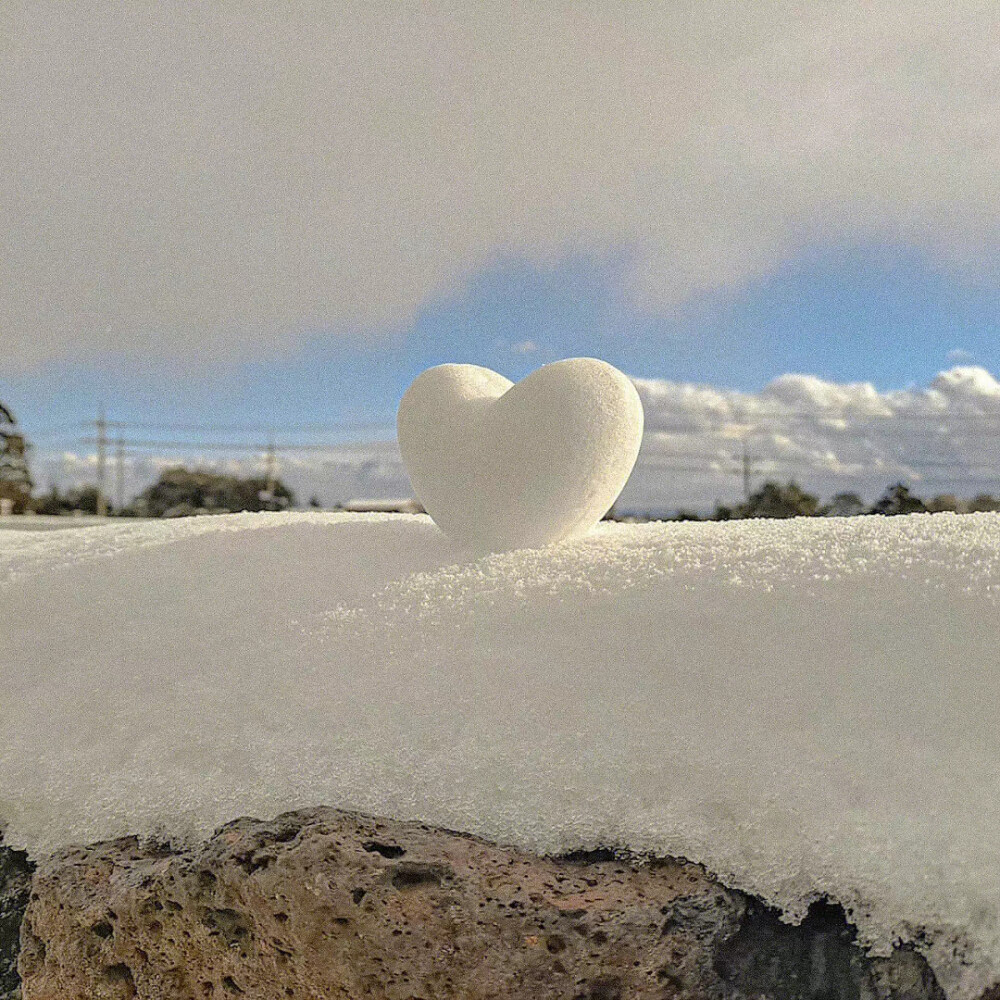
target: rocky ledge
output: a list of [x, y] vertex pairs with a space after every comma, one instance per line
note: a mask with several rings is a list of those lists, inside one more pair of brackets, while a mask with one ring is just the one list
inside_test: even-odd
[[24, 915], [29, 900], [31, 879], [33, 868], [25, 854], [5, 847], [0, 833], [0, 1000], [19, 998], [17, 963], [21, 928]]
[[64, 1000], [230, 1000], [235, 997], [272, 1000], [481, 1000], [668, 1000], [926, 1000], [944, 997], [923, 957], [903, 948], [887, 959], [866, 958], [839, 908], [817, 904], [799, 927], [787, 926], [755, 899], [725, 887], [699, 867], [681, 860], [625, 860], [602, 850], [547, 859], [423, 825], [375, 819], [328, 808], [285, 814], [270, 822], [242, 819], [227, 825], [202, 845], [187, 850], [131, 838], [65, 850], [32, 868], [25, 857], [0, 846], [0, 1000]]

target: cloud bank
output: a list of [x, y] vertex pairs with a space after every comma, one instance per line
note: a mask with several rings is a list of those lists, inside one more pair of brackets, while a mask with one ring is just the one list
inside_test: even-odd
[[818, 241], [896, 241], [921, 248], [975, 280], [995, 277], [1000, 214], [994, 183], [1000, 169], [1000, 7], [988, 0], [869, 4], [706, 0], [675, 4], [299, 2], [280, 5], [14, 0], [0, 8], [0, 332], [6, 370], [124, 350], [195, 361], [290, 350], [306, 332], [384, 331], [404, 325], [423, 304], [507, 253], [546, 265], [574, 253], [630, 255], [624, 281], [641, 305], [664, 311], [707, 289], [737, 287]]
[[752, 489], [768, 479], [784, 483], [792, 478], [824, 499], [849, 490], [871, 501], [896, 480], [908, 483], [923, 497], [952, 492], [964, 498], [986, 490], [1000, 495], [1000, 382], [982, 367], [960, 366], [939, 373], [926, 388], [910, 388], [880, 393], [869, 383], [838, 384], [805, 374], [782, 374], [757, 394], [658, 380], [636, 380], [646, 413], [646, 432], [639, 462], [622, 499], [622, 507], [659, 510], [688, 506], [702, 509], [716, 498], [725, 502], [742, 499], [743, 454], [749, 455]]

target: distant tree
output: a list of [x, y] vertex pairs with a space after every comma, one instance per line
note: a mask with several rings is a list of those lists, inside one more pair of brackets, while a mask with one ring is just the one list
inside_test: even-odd
[[682, 508], [677, 510], [671, 520], [678, 521], [700, 521], [702, 519], [698, 513], [684, 508]]
[[78, 511], [82, 513], [96, 515], [98, 511], [99, 492], [95, 486], [85, 486], [71, 489], [66, 495], [65, 500], [69, 511]]
[[717, 501], [713, 512], [711, 516], [711, 520], [718, 521], [727, 521], [740, 516], [732, 506], [723, 504]]
[[294, 493], [279, 480], [273, 482], [270, 491], [268, 481], [260, 477], [245, 478], [199, 470], [189, 470], [181, 466], [164, 470], [157, 482], [148, 488], [137, 498], [136, 508], [151, 517], [180, 516], [200, 512], [229, 512], [275, 510], [282, 510], [294, 505]]
[[737, 516], [746, 517], [783, 518], [798, 516], [811, 516], [817, 513], [819, 506], [818, 498], [804, 491], [793, 480], [784, 486], [769, 480], [756, 492], [751, 495], [748, 501], [737, 508]]
[[16, 513], [22, 513], [30, 506], [31, 492], [33, 485], [27, 462], [28, 445], [11, 411], [0, 403], [0, 510]]
[[866, 513], [866, 506], [860, 496], [853, 492], [841, 492], [836, 495], [817, 512], [826, 516], [849, 517]]
[[926, 509], [931, 512], [964, 512], [966, 506], [964, 502], [959, 500], [954, 494], [939, 494], [926, 502]]
[[988, 493], [979, 493], [972, 500], [968, 502], [967, 506], [968, 512], [977, 512], [1000, 511], [1000, 499]]
[[911, 494], [909, 489], [904, 483], [897, 483], [887, 489], [885, 493], [870, 509], [870, 513], [888, 515], [899, 515], [926, 511], [927, 507], [920, 498]]
[[60, 492], [57, 486], [52, 485], [49, 492], [38, 497], [33, 501], [32, 508], [36, 513], [46, 515], [56, 515], [61, 514], [67, 509], [65, 499]]
[[97, 510], [98, 493], [96, 487], [92, 486], [76, 487], [62, 494], [58, 487], [53, 484], [48, 493], [34, 499], [32, 506], [34, 511], [39, 514], [50, 515], [58, 515], [76, 512], [87, 514], [96, 514]]
[[[64, 493], [60, 492], [58, 486], [52, 485], [48, 492], [37, 497], [32, 502], [32, 508], [36, 514], [51, 515], [59, 515], [77, 512], [87, 514], [96, 514], [98, 495], [96, 487], [92, 486], [76, 487]], [[111, 510], [110, 513], [120, 516], [135, 516], [137, 512], [131, 505], [123, 508]]]
[[308, 506], [312, 509], [320, 509], [322, 505], [319, 499], [316, 495], [310, 497], [308, 502]]

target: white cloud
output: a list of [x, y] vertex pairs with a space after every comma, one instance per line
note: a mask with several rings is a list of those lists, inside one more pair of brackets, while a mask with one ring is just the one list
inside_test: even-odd
[[[783, 482], [792, 479], [826, 500], [838, 492], [855, 491], [870, 501], [898, 479], [907, 482], [923, 497], [949, 492], [968, 497], [986, 490], [1000, 495], [1000, 381], [981, 367], [956, 367], [938, 374], [927, 387], [880, 392], [868, 383], [838, 384], [800, 373], [778, 376], [758, 394], [654, 379], [635, 379], [645, 409], [647, 430], [637, 466], [619, 504], [622, 509], [668, 511], [683, 507], [709, 510], [716, 499], [730, 503], [742, 498], [741, 464], [744, 446], [750, 457], [755, 488], [768, 478]], [[339, 446], [329, 452], [284, 452], [277, 471], [303, 502], [316, 493], [326, 505], [357, 498], [394, 498], [410, 496], [409, 484], [394, 441]], [[234, 458], [178, 452], [174, 455], [127, 460], [126, 469], [127, 495], [137, 492], [165, 466], [179, 462], [246, 474], [262, 472], [264, 456]], [[36, 456], [35, 477], [42, 487], [55, 480], [66, 486], [94, 481], [96, 471], [93, 456], [43, 454]]]
[[404, 4], [381, 2], [193, 5], [181, 2], [64, 4], [58, 0], [12, 0], [0, 9], [0, 364], [9, 369], [122, 349], [166, 357], [206, 359], [289, 349], [306, 330], [383, 329], [407, 321], [421, 304], [507, 252], [546, 264], [570, 252], [631, 252], [630, 291], [651, 308], [666, 309], [703, 289], [731, 286], [766, 272], [813, 240], [897, 240], [924, 248], [976, 280], [994, 268], [1000, 225], [994, 182], [1000, 167], [1000, 7], [986, 0], [869, 4], [706, 0], [690, 4]]
[[531, 340], [526, 340], [513, 344], [511, 349], [512, 353], [524, 355], [534, 353], [539, 350], [537, 343]]
[[781, 482], [793, 479], [824, 498], [843, 491], [855, 491], [872, 500], [897, 479], [907, 482], [922, 496], [953, 492], [965, 497], [984, 490], [1000, 493], [1000, 381], [979, 367], [956, 367], [938, 374], [928, 386], [879, 393], [870, 383], [839, 384], [802, 374], [783, 374], [756, 394], [656, 380], [636, 379], [646, 412], [646, 437], [637, 467], [622, 499], [622, 507], [665, 509], [682, 506], [703, 507], [716, 498], [726, 501], [742, 499], [741, 464], [744, 447], [751, 460], [754, 487], [771, 478]]

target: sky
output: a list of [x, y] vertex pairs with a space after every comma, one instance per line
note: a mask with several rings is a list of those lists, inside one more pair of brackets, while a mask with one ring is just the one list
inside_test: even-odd
[[[991, 2], [861, 4], [852, 2], [542, 3], [288, 3], [281, 8], [231, 3], [13, 2], [0, 10], [0, 399], [14, 409], [34, 443], [34, 473], [41, 486], [93, 479], [89, 422], [101, 408], [124, 424], [129, 492], [177, 458], [245, 469], [261, 462], [254, 444], [338, 444], [338, 452], [282, 452], [282, 475], [325, 501], [409, 492], [392, 443], [395, 406], [410, 380], [431, 364], [454, 361], [485, 365], [515, 379], [558, 357], [601, 356], [638, 380], [661, 382], [660, 406], [678, 385], [768, 399], [787, 374], [933, 401], [942, 384], [979, 387], [951, 407], [991, 408], [992, 373], [1000, 373], [1000, 50], [1000, 8]], [[862, 453], [902, 476], [926, 442], [902, 419], [889, 436], [859, 425], [850, 441], [817, 435], [816, 401], [807, 392], [811, 438], [803, 438], [802, 412], [752, 430], [761, 455], [779, 454], [774, 434], [835, 456], [801, 463], [797, 475], [817, 488], [878, 488], [858, 471], [827, 474]], [[680, 441], [649, 438], [629, 492], [635, 504], [702, 504], [740, 492], [739, 478], [640, 474], [647, 457], [712, 451], [704, 428]], [[964, 476], [972, 466], [960, 411], [945, 458]], [[195, 440], [245, 445], [240, 452], [156, 446]], [[982, 375], [939, 381], [953, 369]]]

